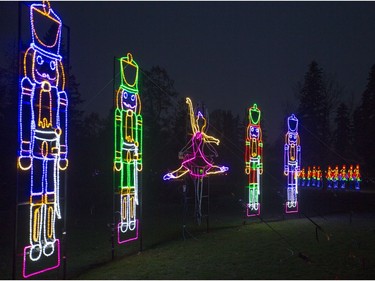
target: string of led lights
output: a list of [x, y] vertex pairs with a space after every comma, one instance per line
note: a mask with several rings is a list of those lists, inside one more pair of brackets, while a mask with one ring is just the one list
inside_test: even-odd
[[285, 213], [294, 213], [298, 212], [298, 177], [300, 169], [301, 159], [301, 151], [300, 140], [298, 132], [298, 120], [293, 113], [287, 120], [288, 127], [288, 131], [285, 136], [284, 155], [284, 175], [287, 176], [287, 185], [286, 187], [287, 199], [285, 203]]
[[[203, 190], [203, 179], [209, 175], [223, 173], [228, 170], [228, 167], [215, 165], [210, 157], [205, 154], [205, 146], [211, 146], [211, 142], [219, 146], [220, 141], [216, 138], [207, 134], [207, 121], [201, 111], [198, 111], [196, 115], [190, 98], [186, 98], [186, 102], [188, 105], [191, 129], [193, 134], [192, 137], [187, 145], [185, 145], [185, 150], [181, 151], [183, 157], [181, 166], [177, 169], [164, 175], [163, 178], [165, 180], [176, 179], [188, 174], [194, 179], [196, 209], [196, 213], [199, 224], [202, 215], [201, 210], [201, 206]], [[210, 147], [210, 151], [217, 154], [214, 148]]]
[[[114, 170], [119, 177], [120, 211], [120, 221], [117, 226], [118, 234], [118, 243], [120, 244], [138, 239], [138, 232], [137, 205], [139, 205], [138, 192], [139, 186], [139, 178], [138, 173], [142, 171], [142, 161], [143, 121], [141, 113], [141, 102], [138, 89], [138, 82], [139, 66], [133, 59], [132, 55], [128, 52], [127, 56], [120, 58], [120, 64], [121, 82], [116, 94], [115, 107], [114, 129], [115, 133], [114, 138], [115, 142], [114, 147]], [[134, 80], [129, 82], [130, 79], [125, 71], [133, 71]], [[128, 232], [136, 232], [130, 235], [123, 237]]]
[[[60, 264], [60, 240], [56, 238], [56, 217], [61, 220], [60, 201], [60, 171], [66, 170], [68, 166], [68, 156], [67, 136], [68, 130], [67, 117], [68, 99], [65, 90], [65, 74], [60, 53], [60, 48], [62, 21], [52, 9], [48, 0], [40, 4], [31, 4], [30, 9], [31, 43], [29, 47], [25, 52], [23, 60], [23, 76], [20, 83], [21, 92], [19, 96], [19, 145], [18, 166], [21, 171], [28, 173], [30, 178], [29, 221], [29, 245], [24, 247], [23, 274], [25, 278], [57, 268]], [[32, 264], [53, 256], [55, 262], [50, 262], [48, 267], [39, 269], [35, 271]], [[47, 34], [42, 34], [38, 27], [41, 21], [49, 27]]]
[[260, 126], [260, 122], [261, 112], [257, 106], [256, 104], [249, 108], [248, 113], [249, 123], [246, 130], [245, 153], [245, 172], [248, 177], [248, 185], [245, 187], [248, 188], [248, 201], [246, 211], [247, 217], [253, 216], [260, 215], [260, 202], [259, 198], [261, 190], [261, 177], [260, 177], [263, 173], [263, 150], [262, 131]]

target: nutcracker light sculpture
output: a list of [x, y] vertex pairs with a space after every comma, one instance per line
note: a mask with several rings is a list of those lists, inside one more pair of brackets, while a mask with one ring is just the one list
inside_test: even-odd
[[164, 175], [163, 178], [165, 180], [176, 179], [188, 174], [193, 178], [195, 191], [195, 211], [198, 224], [200, 224], [202, 215], [201, 207], [203, 187], [203, 179], [210, 175], [222, 173], [228, 170], [228, 167], [215, 165], [213, 163], [212, 156], [206, 154], [206, 148], [217, 157], [217, 153], [211, 143], [219, 145], [220, 141], [216, 138], [207, 134], [208, 125], [206, 119], [201, 111], [198, 111], [195, 115], [191, 99], [186, 97], [186, 102], [188, 105], [191, 127], [193, 135], [190, 141], [180, 153], [183, 155], [183, 159], [181, 166], [177, 169]]
[[261, 176], [263, 172], [263, 150], [262, 133], [260, 123], [261, 112], [255, 103], [253, 106], [249, 108], [249, 123], [247, 127], [246, 133], [245, 150], [245, 172], [248, 177], [248, 185], [245, 187], [249, 190], [247, 194], [248, 198], [246, 212], [247, 217], [252, 216], [260, 215], [260, 204], [261, 180]]
[[353, 171], [353, 176], [355, 183], [355, 188], [356, 190], [360, 190], [360, 185], [361, 179], [360, 168], [359, 164], [357, 164]]
[[138, 229], [137, 208], [139, 204], [139, 199], [138, 195], [139, 189], [139, 174], [142, 170], [142, 138], [143, 128], [141, 110], [141, 102], [138, 90], [138, 73], [139, 69], [138, 65], [133, 59], [132, 55], [128, 52], [127, 56], [120, 58], [120, 65], [121, 81], [115, 97], [114, 137], [115, 141], [114, 150], [114, 164], [116, 192], [119, 198], [119, 208], [120, 218], [117, 227], [117, 242], [121, 244], [138, 239]]
[[[23, 274], [25, 278], [59, 267], [60, 263], [60, 240], [56, 231], [56, 219], [61, 219], [62, 215], [60, 203], [60, 186], [61, 172], [68, 168], [67, 121], [68, 98], [65, 89], [65, 76], [60, 47], [62, 21], [53, 10], [47, 0], [40, 4], [32, 4], [30, 8], [31, 44], [25, 52], [23, 59], [22, 78], [20, 83], [19, 108], [19, 143], [18, 166], [22, 173], [21, 176], [27, 174], [29, 178], [29, 244], [24, 248], [23, 259]], [[48, 33], [42, 34], [43, 27], [48, 29]]]
[[287, 120], [288, 126], [288, 131], [285, 136], [284, 155], [284, 174], [287, 178], [287, 184], [286, 193], [287, 199], [285, 203], [285, 213], [293, 213], [298, 212], [298, 175], [300, 170], [301, 160], [301, 151], [300, 140], [298, 132], [298, 120], [293, 113]]

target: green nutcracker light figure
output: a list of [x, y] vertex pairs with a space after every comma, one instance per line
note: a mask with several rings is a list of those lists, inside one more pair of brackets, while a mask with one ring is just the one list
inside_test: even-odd
[[138, 194], [139, 180], [139, 174], [142, 170], [142, 126], [141, 103], [138, 90], [138, 75], [139, 69], [138, 65], [133, 59], [132, 55], [128, 52], [127, 56], [120, 58], [120, 64], [121, 82], [116, 94], [115, 103], [114, 131], [115, 135], [114, 158], [114, 169], [116, 177], [116, 186], [120, 200], [120, 215], [120, 219], [117, 225], [118, 241], [119, 244], [125, 243], [134, 240], [138, 239], [138, 230], [137, 207], [139, 204]]

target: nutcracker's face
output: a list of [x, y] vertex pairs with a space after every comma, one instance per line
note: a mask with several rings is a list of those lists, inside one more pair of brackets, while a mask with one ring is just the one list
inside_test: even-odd
[[250, 135], [251, 139], [259, 139], [259, 134], [260, 136], [259, 130], [259, 126], [250, 126]]
[[135, 111], [137, 104], [137, 98], [136, 94], [127, 92], [128, 91], [124, 90], [122, 92], [122, 106], [124, 110], [125, 110], [129, 109]]
[[37, 51], [35, 52], [34, 63], [34, 71], [35, 79], [37, 82], [48, 81], [51, 85], [56, 85], [57, 77], [58, 66], [57, 65], [58, 61], [47, 56], [42, 54], [42, 53]]
[[291, 144], [296, 144], [297, 140], [297, 134], [295, 133], [289, 133], [288, 136], [288, 143]]

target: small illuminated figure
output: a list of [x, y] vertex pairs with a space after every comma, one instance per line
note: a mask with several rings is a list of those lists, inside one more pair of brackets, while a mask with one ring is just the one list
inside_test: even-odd
[[360, 189], [360, 183], [361, 181], [360, 168], [358, 163], [354, 169], [353, 174], [353, 175], [355, 183], [355, 189], [358, 190]]
[[336, 165], [334, 170], [333, 171], [333, 185], [334, 189], [337, 189], [338, 188], [339, 180], [339, 170], [338, 165]]
[[348, 169], [347, 174], [349, 189], [353, 189], [354, 185], [354, 178], [353, 169], [353, 165], [351, 164]]
[[319, 165], [316, 171], [316, 185], [318, 188], [322, 186], [323, 180], [322, 175], [322, 171], [320, 167]]
[[263, 172], [263, 152], [262, 131], [260, 126], [260, 122], [261, 112], [255, 103], [253, 106], [249, 108], [249, 123], [247, 127], [246, 133], [245, 164], [245, 172], [248, 176], [248, 195], [247, 212], [247, 216], [254, 216], [260, 214], [260, 204], [259, 200], [261, 188], [261, 176]]
[[118, 234], [118, 242], [119, 244], [134, 240], [138, 238], [138, 233], [137, 206], [139, 204], [138, 195], [139, 174], [142, 170], [142, 127], [143, 129], [141, 110], [141, 102], [138, 90], [138, 75], [139, 69], [138, 65], [133, 59], [132, 55], [129, 52], [126, 57], [120, 58], [120, 63], [121, 83], [116, 95], [115, 119], [114, 123], [115, 133], [115, 143], [114, 170], [120, 179], [118, 184], [120, 199], [120, 221], [117, 226]]
[[312, 171], [310, 166], [308, 166], [307, 173], [307, 182], [306, 186], [309, 187], [310, 187], [311, 180], [312, 176]]
[[180, 153], [183, 155], [183, 160], [181, 166], [177, 169], [164, 175], [163, 178], [165, 180], [176, 179], [188, 174], [194, 179], [195, 191], [196, 196], [195, 200], [196, 206], [196, 214], [199, 225], [202, 214], [201, 211], [201, 205], [203, 186], [203, 179], [207, 176], [215, 174], [223, 173], [228, 170], [229, 167], [214, 165], [211, 157], [205, 154], [205, 146], [217, 157], [217, 152], [211, 144], [212, 143], [219, 145], [220, 141], [206, 133], [207, 129], [207, 122], [202, 112], [198, 111], [196, 115], [195, 115], [192, 103], [189, 97], [185, 99], [188, 106], [190, 118], [190, 122], [193, 135], [189, 142]]
[[344, 164], [342, 167], [342, 168], [339, 173], [339, 178], [340, 186], [343, 190], [344, 189], [346, 184], [347, 180], [346, 165]]
[[305, 168], [303, 167], [300, 172], [299, 176], [298, 180], [299, 178], [299, 186], [303, 186], [301, 187], [305, 186], [306, 176]]
[[285, 203], [285, 212], [288, 213], [298, 212], [298, 175], [300, 170], [301, 156], [301, 151], [300, 140], [298, 132], [298, 120], [293, 113], [287, 120], [288, 126], [288, 131], [285, 136], [284, 155], [284, 175], [287, 176], [287, 199]]
[[317, 182], [316, 184], [317, 180], [317, 171], [315, 166], [313, 166], [312, 173], [312, 186], [316, 186]]
[[326, 172], [327, 188], [332, 188], [333, 178], [333, 172], [331, 166], [328, 166], [327, 172]]
[[[55, 230], [56, 218], [61, 220], [60, 199], [60, 172], [68, 168], [67, 124], [67, 118], [68, 98], [65, 89], [65, 75], [60, 50], [60, 46], [62, 22], [52, 9], [48, 0], [40, 4], [34, 4], [30, 5], [31, 34], [32, 42], [24, 54], [23, 65], [23, 76], [21, 80], [21, 88], [19, 108], [19, 148], [18, 165], [21, 170], [30, 172], [30, 200], [29, 245], [24, 250], [23, 276], [26, 278], [58, 267], [60, 263], [60, 243]], [[34, 272], [30, 263], [53, 256], [55, 262], [51, 262], [49, 267]], [[39, 28], [41, 24], [48, 25], [49, 30], [48, 34], [42, 34]]]

